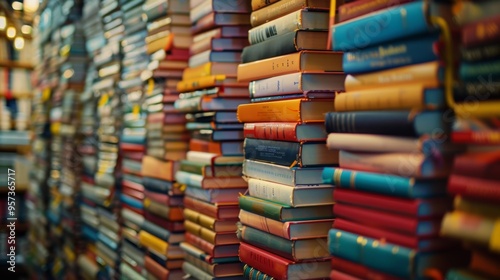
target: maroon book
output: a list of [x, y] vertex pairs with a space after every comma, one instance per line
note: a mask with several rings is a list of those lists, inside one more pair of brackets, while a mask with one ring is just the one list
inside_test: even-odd
[[448, 191], [453, 194], [460, 195], [467, 197], [473, 198], [482, 199], [494, 202], [500, 202], [500, 184], [498, 180], [485, 179], [467, 176], [456, 174], [452, 174], [449, 179], [448, 186]]
[[470, 24], [465, 26], [462, 31], [462, 42], [465, 47], [473, 47], [491, 44], [500, 42], [500, 15], [493, 17], [489, 18], [476, 22]]
[[400, 280], [400, 278], [395, 277], [366, 267], [360, 264], [355, 263], [338, 257], [336, 257], [331, 260], [331, 265], [333, 270], [336, 270], [343, 273], [351, 275], [355, 279], [361, 278], [367, 280], [378, 280], [382, 279], [387, 280]]
[[477, 177], [482, 178], [489, 179], [500, 180], [500, 151], [490, 151], [486, 152], [482, 152], [468, 153], [457, 156], [454, 163], [453, 172], [455, 174], [459, 174], [465, 176]]

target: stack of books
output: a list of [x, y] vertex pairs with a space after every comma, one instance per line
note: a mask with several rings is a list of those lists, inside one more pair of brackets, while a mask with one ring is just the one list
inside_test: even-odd
[[[465, 1], [457, 10], [456, 18], [461, 27], [461, 38], [460, 51], [461, 59], [459, 81], [455, 89], [452, 107], [456, 114], [456, 123], [451, 137], [453, 142], [464, 144], [467, 148], [466, 152], [455, 158], [452, 172], [448, 182], [448, 192], [454, 196], [454, 210], [445, 215], [442, 222], [441, 233], [445, 236], [462, 240], [466, 248], [471, 251], [471, 259], [467, 268], [456, 268], [448, 272], [447, 279], [495, 279], [500, 277], [500, 271], [497, 265], [500, 261], [500, 236], [498, 229], [500, 214], [499, 173], [500, 169], [499, 128], [498, 121], [500, 117], [499, 104], [498, 77], [500, 72], [496, 69], [500, 61], [498, 49], [500, 13], [499, 14], [500, 3], [496, 1], [487, 1], [477, 2]], [[469, 9], [474, 9], [475, 13], [471, 14]]]
[[[345, 52], [343, 68], [348, 75], [345, 82], [345, 92], [335, 97], [335, 111], [326, 115], [327, 145], [330, 149], [339, 150], [339, 168], [324, 168], [323, 182], [335, 184], [334, 228], [329, 232], [329, 249], [333, 256], [331, 277], [335, 279], [360, 278], [406, 279], [431, 277], [430, 273], [442, 275], [450, 267], [463, 264], [469, 256], [452, 241], [440, 236], [440, 226], [443, 215], [451, 208], [451, 202], [446, 195], [446, 183], [454, 155], [462, 149], [449, 141], [453, 117], [452, 111], [447, 118], [443, 72], [453, 71], [453, 60], [448, 60], [444, 48], [454, 43], [442, 34], [450, 34], [437, 27], [438, 22], [446, 22], [451, 13], [451, 3], [418, 1], [387, 8], [362, 5], [366, 0], [346, 4], [350, 9], [339, 8], [339, 16], [348, 11], [364, 11], [352, 18], [332, 26], [332, 50]], [[447, 67], [441, 66], [443, 61], [448, 62]], [[390, 22], [382, 20], [390, 16]]]
[[241, 58], [242, 49], [249, 44], [247, 37], [251, 1], [207, 0], [190, 1], [190, 17], [193, 39], [189, 49], [190, 55], [188, 66], [183, 72], [182, 81], [177, 84], [177, 89], [180, 94], [174, 106], [179, 111], [185, 113], [188, 121], [186, 128], [190, 131], [191, 138], [186, 158], [180, 165], [180, 169], [176, 174], [176, 181], [185, 188], [184, 211], [186, 239], [181, 245], [186, 254], [183, 271], [195, 279], [211, 279], [215, 277], [222, 279], [242, 276], [242, 265], [238, 259], [239, 242], [236, 236], [237, 208], [238, 194], [246, 191], [248, 184], [241, 178], [242, 150], [242, 142], [243, 138], [242, 125], [238, 123], [236, 116], [237, 106], [248, 102], [247, 83], [237, 83], [236, 78], [236, 70]]
[[287, 279], [298, 276], [302, 279], [317, 279], [329, 277], [330, 271], [330, 255], [326, 246], [328, 232], [333, 222], [333, 184], [322, 184], [321, 175], [324, 166], [338, 164], [338, 152], [328, 150], [324, 143], [327, 135], [324, 129], [324, 115], [333, 109], [334, 93], [343, 90], [345, 76], [342, 72], [342, 54], [326, 50], [329, 24], [329, 1], [279, 1], [273, 4], [267, 4], [262, 1], [252, 1], [253, 10], [249, 35], [250, 46], [244, 49], [237, 77], [239, 82], [250, 82], [249, 87], [251, 103], [238, 106], [238, 120], [244, 123], [244, 156], [243, 173], [248, 183], [248, 194], [240, 197], [239, 202], [240, 206], [238, 236], [241, 241], [239, 253], [240, 260], [245, 263], [244, 274], [249, 279], [257, 279], [263, 275], [270, 278]]
[[143, 195], [143, 218], [142, 225], [139, 231], [135, 232], [139, 244], [146, 249], [142, 262], [145, 275], [159, 279], [177, 279], [182, 277], [182, 267], [184, 252], [179, 248], [179, 243], [184, 240], [184, 228], [182, 210], [182, 190], [176, 187], [174, 176], [178, 165], [177, 161], [185, 157], [188, 136], [186, 132], [184, 114], [176, 113], [173, 107], [173, 102], [177, 99], [176, 84], [180, 79], [183, 69], [187, 67], [188, 51], [190, 40], [189, 1], [174, 1], [167, 3], [163, 1], [146, 1], [143, 6], [144, 15], [147, 20], [146, 52], [150, 56], [144, 61], [149, 62], [146, 70], [142, 72], [144, 99], [143, 108], [147, 115], [145, 126], [146, 139], [145, 154], [142, 159]]

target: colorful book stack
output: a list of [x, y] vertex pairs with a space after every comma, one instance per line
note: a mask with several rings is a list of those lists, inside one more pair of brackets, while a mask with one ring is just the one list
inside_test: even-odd
[[322, 184], [321, 175], [324, 166], [338, 164], [338, 151], [329, 151], [324, 144], [327, 135], [324, 129], [324, 115], [333, 109], [333, 99], [336, 92], [343, 91], [345, 76], [342, 72], [342, 54], [326, 50], [329, 24], [329, 1], [279, 1], [273, 4], [262, 1], [252, 1], [253, 9], [249, 39], [251, 45], [245, 48], [242, 55], [242, 63], [238, 68], [238, 82], [250, 82], [249, 87], [251, 103], [238, 106], [238, 120], [244, 123], [244, 156], [243, 173], [248, 183], [248, 194], [240, 197], [239, 202], [240, 206], [238, 236], [241, 241], [238, 258], [245, 264], [244, 273], [246, 279], [320, 279], [329, 277], [331, 259], [327, 246], [327, 236], [333, 222], [333, 184]]
[[142, 261], [145, 275], [158, 279], [180, 279], [183, 274], [181, 269], [184, 255], [178, 244], [184, 240], [184, 229], [182, 211], [182, 191], [175, 186], [174, 176], [178, 160], [184, 158], [187, 147], [184, 115], [176, 113], [173, 109], [173, 102], [177, 96], [175, 89], [176, 84], [180, 79], [183, 68], [187, 67], [188, 49], [190, 38], [189, 5], [188, 1], [146, 1], [143, 6], [144, 15], [147, 20], [147, 35], [145, 39], [146, 51], [149, 56], [146, 60], [147, 68], [142, 74], [144, 98], [143, 109], [147, 115], [145, 126], [146, 139], [145, 154], [142, 159], [141, 174], [143, 178], [143, 221], [140, 230], [134, 233], [140, 245], [146, 248]]
[[[456, 157], [448, 184], [448, 192], [454, 196], [454, 211], [447, 213], [442, 220], [441, 233], [445, 236], [462, 240], [466, 248], [471, 251], [471, 259], [467, 268], [456, 268], [448, 272], [447, 279], [500, 279], [500, 270], [498, 265], [500, 261], [500, 178], [499, 119], [500, 115], [498, 83], [500, 56], [498, 50], [500, 17], [498, 1], [482, 1], [480, 2], [464, 2], [458, 6], [456, 17], [461, 27], [461, 55], [461, 61], [459, 77], [460, 81], [455, 91], [453, 108], [456, 114], [456, 121], [451, 141], [467, 145], [467, 152]], [[475, 13], [470, 15], [470, 9], [474, 9]]]
[[250, 1], [214, 0], [190, 0], [190, 17], [193, 40], [189, 50], [190, 56], [187, 67], [183, 72], [182, 81], [177, 84], [177, 89], [180, 94], [174, 105], [177, 110], [186, 113], [187, 122], [186, 127], [190, 133], [189, 150], [185, 160], [181, 162], [180, 169], [175, 176], [178, 183], [185, 188], [184, 209], [185, 241], [180, 244], [186, 254], [183, 266], [184, 273], [195, 279], [232, 279], [241, 277], [243, 270], [238, 258], [239, 242], [235, 234], [238, 211], [238, 194], [246, 191], [248, 184], [241, 178], [242, 150], [242, 142], [243, 138], [242, 125], [238, 123], [235, 112], [238, 105], [249, 102], [247, 89], [248, 83], [237, 83], [236, 78], [236, 70], [241, 57], [242, 49], [249, 44], [247, 37], [250, 7]]
[[[439, 235], [441, 221], [445, 212], [450, 209], [451, 202], [446, 196], [446, 183], [453, 155], [462, 149], [450, 143], [449, 138], [452, 122], [452, 113], [447, 119], [443, 75], [453, 69], [453, 61], [445, 57], [447, 51], [443, 49], [453, 42], [447, 38], [448, 32], [437, 25], [447, 21], [451, 12], [451, 4], [434, 1], [414, 1], [389, 8], [374, 7], [362, 4], [368, 1], [356, 1], [339, 8], [339, 17], [346, 13], [363, 11], [352, 18], [332, 26], [332, 50], [345, 52], [343, 67], [348, 75], [345, 82], [345, 92], [335, 97], [335, 112], [328, 113], [325, 124], [328, 134], [327, 147], [339, 151], [339, 168], [324, 168], [323, 182], [335, 184], [334, 198], [336, 203], [334, 207], [335, 220], [333, 229], [329, 233], [329, 250], [333, 254], [331, 279], [408, 279], [413, 278], [418, 279], [441, 276], [448, 268], [464, 263], [468, 257], [454, 242]], [[447, 62], [449, 67], [441, 67], [441, 62]], [[390, 22], [383, 20], [390, 16]]]

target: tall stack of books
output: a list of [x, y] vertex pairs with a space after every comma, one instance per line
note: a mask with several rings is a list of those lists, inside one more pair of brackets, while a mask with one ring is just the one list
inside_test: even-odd
[[149, 63], [146, 70], [142, 72], [144, 98], [143, 109], [147, 114], [145, 127], [146, 139], [145, 154], [142, 159], [143, 193], [143, 221], [140, 229], [134, 233], [140, 245], [146, 248], [146, 252], [142, 254], [142, 264], [145, 274], [149, 277], [160, 279], [176, 279], [181, 278], [183, 274], [181, 269], [184, 255], [179, 246], [180, 242], [184, 240], [184, 229], [182, 211], [182, 191], [175, 186], [174, 177], [178, 165], [177, 161], [184, 158], [187, 149], [185, 123], [184, 115], [176, 112], [172, 106], [178, 95], [175, 89], [176, 84], [180, 79], [183, 69], [187, 66], [188, 50], [191, 40], [188, 1], [146, 1], [143, 6], [144, 13], [147, 23], [146, 51], [149, 56], [145, 61]]
[[247, 83], [237, 83], [236, 78], [236, 70], [241, 58], [242, 49], [249, 44], [247, 37], [250, 7], [250, 1], [208, 0], [190, 1], [190, 18], [192, 25], [193, 42], [189, 49], [190, 55], [187, 68], [183, 72], [182, 81], [177, 84], [179, 98], [175, 103], [175, 108], [186, 115], [188, 122], [186, 126], [191, 136], [186, 160], [182, 161], [175, 177], [178, 184], [185, 188], [184, 208], [185, 242], [180, 244], [186, 255], [186, 260], [183, 265], [184, 272], [195, 279], [211, 279], [215, 277], [223, 279], [242, 275], [242, 265], [238, 259], [239, 242], [235, 234], [237, 218], [237, 204], [238, 194], [246, 191], [248, 184], [241, 178], [242, 150], [242, 142], [243, 138], [242, 125], [238, 123], [235, 112], [238, 105], [248, 102]]
[[[500, 270], [497, 265], [500, 261], [500, 235], [498, 231], [500, 215], [500, 191], [499, 187], [500, 177], [499, 121], [500, 116], [498, 82], [499, 72], [496, 67], [500, 64], [500, 55], [498, 48], [500, 17], [498, 1], [488, 1], [476, 2], [466, 1], [457, 10], [456, 18], [461, 27], [461, 58], [459, 82], [455, 90], [453, 108], [456, 114], [456, 122], [451, 137], [453, 142], [465, 144], [468, 150], [455, 158], [452, 173], [448, 182], [448, 192], [454, 196], [454, 210], [444, 216], [441, 229], [442, 235], [462, 240], [466, 248], [471, 251], [471, 259], [467, 268], [456, 268], [448, 272], [447, 279], [495, 279], [500, 277]], [[475, 11], [474, 15], [470, 13], [471, 9]]]
[[[444, 74], [449, 75], [453, 69], [453, 60], [448, 60], [446, 48], [454, 44], [446, 35], [451, 33], [437, 25], [451, 19], [451, 4], [437, 1], [413, 1], [388, 8], [385, 0], [375, 5], [364, 5], [367, 1], [356, 1], [339, 8], [339, 17], [350, 18], [331, 27], [333, 50], [344, 52], [343, 70], [348, 74], [345, 83], [345, 92], [335, 97], [335, 111], [326, 115], [327, 145], [330, 149], [339, 150], [339, 168], [324, 168], [323, 182], [335, 184], [334, 197], [335, 201], [334, 212], [336, 218], [332, 229], [329, 233], [329, 250], [333, 256], [331, 277], [335, 279], [354, 277], [365, 279], [381, 278], [386, 279], [437, 277], [451, 267], [464, 263], [468, 257], [452, 240], [440, 237], [440, 225], [444, 213], [450, 209], [451, 202], [446, 195], [446, 184], [454, 154], [462, 149], [449, 141], [453, 115], [451, 111], [446, 111]], [[381, 20], [390, 17], [390, 21]]]
[[244, 276], [249, 279], [260, 279], [261, 275], [278, 279], [317, 279], [329, 277], [330, 271], [330, 255], [327, 248], [327, 234], [333, 223], [333, 184], [322, 184], [321, 175], [324, 165], [332, 165], [338, 163], [338, 152], [328, 150], [325, 145], [324, 115], [333, 109], [333, 100], [335, 93], [343, 90], [345, 76], [342, 72], [342, 54], [326, 50], [329, 24], [329, 1], [281, 1], [272, 4], [262, 1], [252, 1], [253, 10], [249, 35], [250, 45], [243, 50], [242, 61], [238, 68], [238, 82], [249, 82], [250, 104], [239, 105], [237, 113], [239, 121], [244, 123], [244, 156], [243, 173], [248, 183], [248, 194], [240, 197], [239, 202], [240, 206], [238, 236], [241, 241], [239, 257], [244, 264]]

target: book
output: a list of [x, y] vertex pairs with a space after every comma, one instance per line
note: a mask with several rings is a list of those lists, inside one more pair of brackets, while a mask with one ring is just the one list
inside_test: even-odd
[[226, 77], [225, 75], [213, 75], [211, 76], [207, 76], [186, 80], [180, 81], [182, 82], [177, 83], [177, 91], [182, 92], [187, 92], [207, 88], [221, 86], [238, 86], [242, 87], [247, 86], [247, 84], [239, 83], [233, 78]]
[[186, 235], [186, 242], [191, 245], [195, 246], [208, 254], [214, 258], [229, 258], [237, 256], [239, 244], [217, 245], [212, 244], [209, 242], [191, 233], [187, 232]]
[[244, 142], [244, 149], [245, 159], [260, 161], [291, 167], [297, 166], [301, 167], [310, 166], [316, 166], [336, 164], [339, 162], [338, 151], [328, 150], [324, 143], [314, 142], [289, 142], [268, 140], [258, 139], [246, 138]]
[[242, 225], [238, 230], [237, 234], [240, 240], [260, 248], [293, 261], [300, 261], [325, 258], [329, 257], [328, 247], [321, 246], [327, 242], [327, 238], [316, 238], [308, 239], [288, 240], [254, 228]]
[[323, 0], [292, 0], [290, 1], [285, 1], [288, 3], [278, 1], [262, 8], [258, 10], [252, 11], [250, 23], [253, 27], [261, 25], [267, 22], [275, 19], [300, 9], [323, 10], [328, 11], [330, 2]]
[[182, 76], [182, 80], [187, 80], [210, 76], [224, 75], [230, 77], [236, 73], [237, 68], [239, 64], [235, 63], [217, 62], [207, 62], [207, 63], [200, 65], [196, 67], [189, 67], [184, 69]]
[[[199, 20], [193, 24], [191, 30], [193, 35], [199, 34], [203, 32], [211, 30], [217, 27], [226, 27], [230, 26], [234, 27], [238, 27], [246, 25], [249, 23], [249, 14], [243, 13], [223, 13], [213, 12], [204, 16]], [[236, 30], [232, 30], [233, 32]]]
[[213, 204], [218, 203], [233, 203], [238, 201], [238, 195], [245, 192], [248, 188], [228, 189], [202, 189], [190, 187], [188, 186], [185, 191], [185, 196], [190, 196], [196, 199], [201, 200], [205, 202]]
[[464, 197], [458, 195], [454, 197], [454, 210], [464, 212], [490, 218], [500, 217], [500, 208], [495, 203]]
[[433, 268], [443, 274], [448, 268], [464, 265], [468, 262], [469, 257], [467, 253], [461, 250], [456, 250], [437, 252], [422, 252], [408, 248], [399, 246], [389, 243], [340, 230], [335, 229], [331, 229], [329, 235], [330, 235], [329, 244], [330, 251], [334, 257], [338, 257], [390, 275], [406, 279], [414, 277], [425, 277], [428, 269]]
[[342, 72], [342, 54], [337, 52], [325, 51], [313, 51], [303, 50], [298, 52], [259, 60], [252, 62], [239, 64], [237, 71], [237, 78], [239, 82], [249, 82], [281, 75], [289, 74], [297, 72], [318, 71], [322, 70], [332, 72]]
[[209, 216], [195, 210], [186, 208], [184, 210], [184, 215], [185, 219], [189, 220], [211, 230], [217, 232], [223, 232], [236, 231], [237, 225], [236, 227], [237, 219], [224, 220], [220, 220]]
[[452, 202], [449, 198], [443, 197], [420, 199], [413, 199], [394, 197], [386, 195], [376, 194], [362, 191], [339, 188], [335, 188], [333, 195], [335, 201], [355, 206], [388, 212], [404, 216], [425, 218], [436, 217], [440, 217], [446, 212], [452, 209]]
[[188, 67], [196, 67], [210, 62], [229, 63], [235, 63], [240, 61], [241, 57], [241, 52], [237, 51], [218, 51], [210, 49], [193, 55], [189, 58]]
[[324, 129], [324, 124], [320, 123], [295, 123], [277, 122], [275, 123], [272, 122], [268, 123], [244, 123], [244, 138], [250, 138], [271, 140], [284, 141], [292, 141], [296, 142], [307, 141], [318, 141], [326, 139], [326, 133]]
[[193, 264], [208, 274], [216, 277], [220, 277], [239, 276], [243, 274], [243, 264], [239, 262], [229, 263], [211, 264], [190, 254], [187, 254], [185, 258], [186, 262]]
[[329, 259], [326, 260], [316, 261], [314, 265], [314, 269], [311, 269], [311, 263], [307, 262], [294, 262], [282, 257], [273, 254], [246, 243], [242, 242], [240, 246], [239, 256], [242, 262], [252, 267], [277, 279], [288, 279], [294, 275], [300, 274], [302, 279], [319, 279], [328, 277], [331, 269]]
[[300, 30], [273, 37], [266, 41], [245, 47], [241, 55], [241, 63], [247, 63], [273, 57], [293, 53], [302, 50], [323, 50], [325, 49], [328, 33], [323, 31]]
[[231, 156], [243, 155], [243, 143], [240, 141], [225, 141], [221, 142], [201, 140], [202, 139], [196, 139], [192, 138], [189, 142], [189, 150], [202, 152], [215, 153], [215, 154]]
[[350, 152], [342, 150], [339, 153], [339, 166], [343, 168], [362, 171], [390, 174], [407, 177], [422, 178], [446, 178], [450, 173], [452, 164], [450, 156], [427, 156], [421, 153], [379, 153], [357, 152]]
[[439, 61], [432, 61], [424, 63], [415, 64], [369, 73], [350, 75], [346, 75], [345, 86], [345, 90], [348, 92], [354, 91], [369, 90], [375, 87], [398, 86], [404, 86], [408, 84], [416, 84], [420, 85], [424, 88], [438, 88], [442, 83], [444, 75], [444, 70]]
[[177, 246], [172, 245], [166, 242], [143, 230], [139, 231], [139, 240], [140, 244], [148, 248], [166, 256], [173, 259], [182, 258], [184, 254], [182, 250]]
[[281, 222], [296, 221], [310, 220], [329, 219], [333, 218], [333, 209], [331, 205], [313, 206], [300, 207], [296, 208], [283, 204], [272, 201], [261, 199], [251, 196], [241, 195], [239, 198], [239, 204], [241, 209], [255, 214]]
[[208, 273], [204, 271], [200, 268], [188, 262], [184, 262], [182, 268], [183, 272], [188, 275], [197, 279], [216, 280], [237, 280], [241, 279], [241, 276], [237, 276], [219, 277], [213, 276]]
[[480, 273], [470, 269], [463, 269], [453, 268], [448, 271], [445, 278], [447, 280], [485, 280], [490, 279], [488, 275], [484, 275]]
[[335, 108], [336, 112], [351, 111], [390, 110], [404, 110], [409, 109], [430, 110], [441, 109], [445, 107], [446, 103], [443, 89], [439, 88], [426, 88], [418, 84], [409, 84], [402, 86], [386, 87], [368, 90], [357, 91], [353, 91], [343, 94], [338, 94], [335, 98]]
[[251, 9], [249, 1], [239, 1], [236, 3], [230, 0], [205, 0], [200, 3], [200, 5], [192, 6], [189, 12], [191, 22], [196, 22], [206, 15], [212, 12], [223, 13], [247, 13], [251, 11]]
[[451, 131], [451, 122], [445, 117], [445, 113], [441, 111], [410, 111], [400, 110], [398, 111], [369, 111], [347, 112], [331, 112], [326, 114], [325, 121], [326, 129], [328, 133], [357, 133], [386, 135], [416, 137], [427, 135], [441, 135]]
[[376, 1], [364, 0], [359, 1], [352, 1], [339, 6], [338, 11], [338, 21], [343, 22], [369, 13], [374, 12], [381, 10], [391, 9], [407, 2], [415, 1], [413, 0], [396, 0], [398, 1], [390, 0], [382, 0]]
[[334, 203], [333, 198], [333, 186], [329, 185], [296, 186], [289, 186], [261, 180], [254, 178], [248, 178], [248, 194], [257, 198], [273, 201], [285, 205], [294, 207], [326, 205]]
[[189, 220], [184, 220], [186, 231], [198, 237], [215, 245], [223, 245], [236, 244], [238, 243], [238, 239], [234, 232], [235, 231], [229, 232], [215, 232]]
[[298, 185], [319, 184], [323, 183], [321, 176], [322, 176], [323, 167], [310, 167], [304, 168], [283, 166], [270, 163], [252, 160], [245, 160], [243, 163], [243, 167], [242, 174], [248, 177], [259, 178], [263, 180], [287, 185], [294, 186]]
[[224, 98], [205, 96], [199, 96], [201, 97], [196, 97], [180, 99], [176, 100], [174, 105], [177, 111], [181, 112], [204, 111], [219, 111], [223, 110], [228, 111], [236, 110], [239, 105], [248, 103], [248, 98]]
[[340, 203], [336, 203], [334, 206], [334, 213], [336, 218], [340, 218], [363, 225], [391, 231], [410, 236], [427, 237], [437, 237], [439, 234], [441, 223], [441, 217], [426, 218], [405, 216], [394, 213], [383, 211]]
[[326, 237], [330, 228], [331, 228], [334, 220], [329, 219], [294, 221], [282, 222], [275, 220], [253, 213], [244, 210], [240, 210], [239, 217], [240, 222], [244, 225], [246, 225], [264, 232], [290, 240], [307, 239], [311, 238]]
[[357, 74], [384, 70], [433, 61], [438, 60], [440, 56], [439, 39], [438, 34], [431, 34], [424, 37], [413, 37], [406, 40], [390, 42], [382, 45], [365, 48], [358, 50], [354, 50], [344, 53], [344, 59], [343, 68], [345, 73], [352, 74]]
[[207, 164], [194, 162], [186, 160], [180, 161], [180, 166], [179, 170], [182, 171], [200, 175], [206, 178], [219, 177], [234, 177], [238, 176], [242, 174], [242, 169], [241, 164], [236, 165], [232, 165], [214, 166]]
[[256, 98], [272, 96], [280, 96], [308, 92], [340, 92], [344, 90], [343, 84], [346, 76], [342, 73], [310, 72], [299, 72], [297, 73], [287, 74], [270, 78], [250, 82], [249, 86], [250, 98]]
[[327, 11], [318, 11], [302, 9], [303, 10], [298, 10], [268, 22], [250, 29], [248, 35], [248, 40], [251, 45], [256, 44], [267, 40], [270, 38], [298, 30], [328, 30], [328, 15]]
[[168, 181], [174, 181], [174, 175], [178, 167], [175, 162], [161, 160], [150, 156], [145, 156], [143, 157], [141, 173], [143, 177], [149, 177], [155, 179], [163, 180]]
[[242, 177], [204, 177], [203, 175], [195, 174], [180, 170], [176, 172], [175, 178], [178, 183], [188, 185], [194, 187], [205, 189], [212, 189], [235, 188], [242, 188], [246, 186], [246, 182], [244, 181]]
[[446, 182], [445, 178], [436, 180], [410, 178], [393, 175], [367, 172], [338, 168], [325, 167], [322, 176], [324, 184], [333, 184], [338, 188], [351, 188], [372, 193], [376, 193], [399, 197], [416, 198], [421, 198], [441, 196], [446, 194]]
[[285, 100], [273, 102], [267, 102], [248, 104], [243, 104], [238, 106], [237, 113], [238, 121], [243, 123], [264, 122], [321, 122], [325, 119], [324, 114], [334, 110], [334, 106], [333, 102], [326, 102], [323, 100], [308, 100], [297, 99], [293, 100]]
[[493, 17], [488, 17], [470, 24], [465, 25], [462, 30], [462, 45], [468, 48], [482, 45], [486, 45], [494, 43], [498, 43], [498, 35], [500, 35], [499, 27], [500, 23], [500, 16], [495, 16]]
[[442, 235], [461, 239], [467, 241], [485, 246], [490, 250], [494, 252], [500, 252], [499, 225], [500, 221], [498, 218], [494, 219], [482, 217], [478, 215], [470, 214], [463, 212], [455, 211], [446, 214], [443, 218], [441, 230]]
[[[335, 257], [331, 263], [333, 271], [336, 270], [352, 276], [353, 277], [358, 277], [359, 279], [374, 280], [384, 279], [389, 280], [395, 280], [402, 279], [397, 277], [389, 275], [367, 267], [361, 264], [356, 263], [339, 257]], [[336, 277], [331, 279], [337, 279]]]
[[459, 75], [462, 81], [471, 81], [471, 82], [480, 80], [497, 79], [500, 77], [500, 59], [493, 60], [480, 63], [474, 63], [462, 62], [460, 66]]
[[246, 279], [255, 280], [273, 280], [276, 279], [272, 277], [257, 270], [256, 269], [245, 264], [243, 270], [243, 274]]
[[499, 180], [500, 178], [500, 151], [489, 151], [487, 152], [481, 152], [467, 153], [456, 156], [454, 162], [453, 168], [453, 172], [460, 175]]
[[478, 199], [486, 200], [492, 202], [496, 202], [500, 201], [500, 191], [497, 180], [485, 179], [468, 176], [466, 176], [459, 174], [452, 174], [449, 178], [448, 187], [448, 191], [453, 194]]
[[244, 158], [243, 156], [222, 156], [217, 154], [211, 153], [192, 151], [188, 151], [186, 156], [186, 160], [213, 166], [214, 165], [230, 165], [241, 164]]
[[[347, 21], [336, 24], [331, 27], [332, 31], [332, 49], [336, 51], [348, 51], [377, 45], [410, 37], [429, 33], [435, 30], [435, 27], [426, 21], [426, 17], [431, 15], [451, 19], [451, 6], [446, 3], [441, 3], [433, 2], [428, 5], [421, 1], [416, 1], [394, 7], [388, 10], [391, 15], [390, 26], [386, 18], [386, 10], [381, 10]], [[377, 28], [378, 31], [376, 36], [367, 34], [366, 30], [373, 30], [369, 28]], [[419, 23], [410, 25], [404, 23], [409, 21], [414, 22]]]
[[216, 219], [236, 219], [238, 216], [239, 210], [237, 202], [229, 203], [216, 203], [212, 204], [195, 198], [184, 196], [184, 203], [185, 207], [198, 212], [203, 213], [203, 214]]

